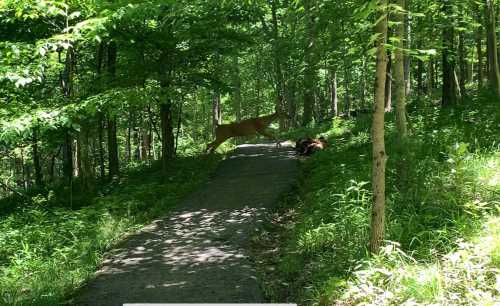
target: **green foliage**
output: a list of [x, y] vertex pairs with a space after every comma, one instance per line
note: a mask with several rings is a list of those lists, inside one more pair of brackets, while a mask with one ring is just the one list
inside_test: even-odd
[[[498, 296], [493, 275], [498, 263], [498, 246], [500, 239], [496, 226], [500, 202], [500, 188], [498, 177], [500, 170], [500, 154], [494, 139], [499, 133], [499, 111], [495, 102], [486, 95], [450, 112], [431, 109], [409, 115], [414, 123], [410, 147], [408, 183], [402, 187], [394, 173], [394, 126], [390, 121], [387, 125], [389, 135], [387, 143], [390, 158], [388, 163], [387, 236], [389, 240], [381, 257], [369, 258], [366, 247], [371, 209], [370, 178], [370, 162], [369, 117], [359, 118], [354, 124], [348, 121], [340, 124], [342, 133], [332, 132], [335, 128], [326, 125], [316, 130], [302, 131], [303, 135], [335, 135], [329, 138], [330, 148], [315, 155], [303, 163], [304, 174], [298, 201], [289, 201], [285, 208], [295, 213], [281, 225], [287, 229], [280, 232], [278, 240], [287, 241], [280, 244], [278, 271], [262, 273], [268, 284], [269, 295], [273, 301], [293, 301], [306, 305], [328, 305], [332, 303], [389, 305], [415, 302], [423, 304], [454, 301], [458, 304], [481, 303], [492, 303]], [[488, 230], [480, 231], [487, 220], [491, 220]], [[470, 116], [471, 120], [462, 120]]]
[[1, 217], [0, 222], [0, 305], [59, 305], [77, 288], [90, 277], [101, 262], [104, 252], [123, 238], [125, 234], [134, 231], [155, 218], [163, 215], [186, 195], [206, 180], [219, 160], [219, 156], [197, 158], [183, 158], [172, 161], [168, 177], [165, 180], [157, 166], [133, 171], [112, 183], [102, 190], [104, 194], [87, 200], [83, 207], [72, 209], [68, 203], [68, 198], [56, 195], [66, 193], [54, 192], [33, 197], [30, 204], [18, 203], [18, 209]]

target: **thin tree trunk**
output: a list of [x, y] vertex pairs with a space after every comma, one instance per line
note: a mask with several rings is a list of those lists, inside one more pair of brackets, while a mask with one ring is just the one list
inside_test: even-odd
[[363, 56], [362, 61], [361, 89], [360, 96], [361, 104], [361, 108], [365, 108], [366, 106], [366, 101], [367, 82], [366, 78], [367, 72], [367, 61], [365, 56]]
[[[442, 99], [442, 105], [443, 107], [454, 105], [456, 102], [456, 94], [455, 77], [454, 73], [455, 69], [454, 50], [454, 28], [453, 23], [449, 19], [444, 27], [443, 32], [443, 76]], [[444, 0], [443, 9], [444, 14], [447, 18], [452, 19], [453, 10], [451, 0]]]
[[218, 88], [216, 88], [213, 93], [212, 102], [212, 131], [214, 138], [216, 135], [216, 127], [222, 124], [222, 120], [221, 101], [220, 92]]
[[43, 177], [39, 151], [38, 137], [39, 129], [38, 127], [34, 127], [33, 130], [32, 139], [32, 148], [33, 162], [35, 173], [35, 183], [38, 188], [43, 187]]
[[72, 138], [69, 129], [65, 129], [64, 137], [63, 152], [63, 175], [65, 179], [66, 184], [69, 185], [71, 184], [73, 176], [73, 157], [72, 142]]
[[[284, 84], [285, 86], [284, 78], [282, 70], [281, 53], [281, 41], [279, 31], [278, 21], [277, 14], [277, 8], [276, 4], [277, 0], [272, 0], [271, 3], [272, 29], [273, 43], [272, 43], [274, 55], [274, 66], [276, 81], [276, 94], [277, 98], [276, 103], [276, 107], [281, 110], [285, 110], [285, 101], [284, 97], [285, 89]], [[279, 118], [280, 129], [284, 128], [285, 123], [283, 118]]]
[[79, 165], [81, 181], [83, 190], [86, 194], [92, 194], [94, 190], [94, 178], [93, 169], [91, 161], [90, 146], [90, 140], [89, 142], [90, 134], [90, 125], [86, 122], [82, 122], [80, 131], [78, 139], [79, 155]]
[[306, 126], [309, 125], [313, 118], [314, 102], [314, 89], [316, 86], [316, 71], [314, 55], [316, 41], [315, 24], [315, 17], [313, 11], [314, 10], [313, 5], [314, 0], [306, 0], [304, 1], [306, 32], [306, 45], [304, 49], [304, 62], [305, 66], [304, 71], [304, 87], [303, 108], [304, 110], [303, 115], [302, 126]]
[[477, 77], [478, 87], [479, 89], [483, 87], [484, 75], [484, 65], [483, 60], [482, 43], [483, 31], [482, 18], [482, 14], [478, 13], [477, 16], [477, 21], [479, 25], [476, 31], [476, 41], [477, 65]]
[[[116, 116], [113, 114], [109, 114], [108, 117], [107, 127], [108, 145], [108, 152], [109, 176], [111, 177], [119, 175], [119, 159], [118, 150], [117, 131], [117, 127]], [[107, 67], [110, 80], [110, 82], [113, 82], [116, 74], [117, 50], [117, 46], [115, 42], [111, 41], [108, 45], [108, 63]]]
[[104, 117], [102, 113], [103, 112], [98, 112], [97, 116], [98, 124], [98, 148], [99, 160], [100, 178], [103, 179], [105, 178], [105, 162], [104, 141]]
[[77, 136], [73, 141], [72, 144], [74, 148], [73, 153], [73, 174], [75, 177], [79, 177], [80, 173], [81, 164], [80, 159], [80, 154], [81, 156], [80, 149], [79, 140]]
[[494, 92], [498, 95], [500, 95], [500, 74], [498, 64], [497, 42], [496, 33], [496, 24], [495, 5], [494, 0], [486, 0], [486, 9], [485, 13], [486, 15], [487, 33], [488, 55], [488, 79], [489, 85]]
[[[182, 122], [182, 117], [183, 101], [181, 101], [179, 107], [179, 109], [177, 121], [177, 127], [175, 141], [175, 145], [174, 154], [177, 155], [177, 153], [178, 145]], [[241, 114], [240, 115], [241, 117]], [[240, 119], [241, 121], [241, 118]]]
[[375, 90], [374, 109], [372, 129], [372, 142], [373, 150], [372, 154], [373, 160], [372, 180], [373, 192], [373, 200], [370, 235], [370, 251], [375, 254], [379, 252], [384, 237], [385, 217], [385, 168], [387, 157], [385, 152], [384, 129], [384, 114], [386, 74], [387, 60], [387, 55], [385, 45], [387, 37], [387, 17], [386, 12], [388, 3], [387, 0], [381, 0], [378, 2], [383, 12], [380, 13], [386, 17], [380, 18], [375, 30], [378, 37], [376, 42], [377, 52], [376, 79]]
[[[467, 52], [465, 44], [465, 34], [462, 30], [459, 35], [459, 47], [458, 45], [459, 52], [458, 56], [459, 62], [460, 75], [459, 80], [459, 84], [458, 88], [460, 89], [459, 94], [462, 98], [463, 97], [467, 95], [466, 91], [467, 73], [467, 65], [466, 60]], [[465, 24], [461, 26], [465, 27]]]
[[[63, 95], [68, 101], [72, 94], [73, 83], [74, 65], [74, 51], [73, 47], [69, 47], [66, 52], [65, 66], [60, 78]], [[65, 178], [65, 182], [70, 186], [72, 181], [73, 175], [73, 160], [72, 139], [70, 131], [70, 128], [65, 128], [64, 142], [63, 147], [63, 173]]]
[[330, 83], [331, 103], [331, 108], [332, 114], [335, 118], [339, 115], [338, 106], [338, 98], [337, 77], [337, 73], [335, 69], [332, 69], [330, 73]]
[[240, 74], [239, 61], [237, 56], [234, 56], [233, 59], [234, 72], [233, 79], [234, 84], [233, 85], [234, 90], [233, 97], [234, 101], [233, 108], [234, 106], [236, 120], [237, 122], [241, 121], [242, 117], [241, 110], [241, 81]]
[[392, 81], [393, 83], [392, 76], [392, 54], [388, 51], [387, 58], [386, 74], [385, 93], [385, 112], [392, 112]]
[[172, 104], [171, 100], [167, 97], [167, 101], [161, 104], [160, 107], [161, 127], [162, 133], [162, 167], [163, 173], [167, 174], [168, 168], [168, 161], [174, 157], [174, 153], [175, 147], [173, 130], [172, 123]]
[[107, 124], [108, 146], [108, 154], [109, 176], [111, 177], [119, 175], [119, 164], [118, 153], [117, 130], [117, 126], [115, 118], [109, 117]]
[[[407, 140], [407, 129], [406, 106], [405, 74], [404, 76], [405, 54], [403, 51], [405, 44], [404, 40], [405, 36], [405, 21], [404, 12], [397, 11], [394, 18], [397, 24], [396, 29], [396, 37], [398, 38], [396, 44], [394, 68], [394, 82], [395, 88], [394, 92], [396, 103], [396, 125], [398, 133], [397, 142], [397, 147], [398, 155], [397, 166], [398, 182], [401, 187], [406, 186], [407, 174], [406, 156]], [[406, 7], [406, 0], [397, 0], [397, 5], [403, 8]]]
[[129, 112], [126, 137], [125, 140], [125, 159], [126, 163], [130, 163], [132, 159], [132, 138], [133, 120], [132, 113], [130, 109], [129, 108]]
[[[412, 0], [405, 0], [405, 6], [401, 7], [407, 12], [404, 16], [404, 21], [405, 26], [404, 31], [404, 46], [405, 49], [412, 49], [412, 31], [410, 19], [411, 15], [411, 11], [408, 9]], [[408, 97], [411, 93], [412, 87], [411, 81], [412, 77], [411, 69], [412, 57], [405, 53], [404, 64], [404, 69], [405, 89], [405, 93]]]

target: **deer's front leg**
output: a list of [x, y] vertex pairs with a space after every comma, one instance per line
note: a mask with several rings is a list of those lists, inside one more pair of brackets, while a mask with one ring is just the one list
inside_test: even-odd
[[263, 129], [260, 129], [256, 131], [261, 135], [266, 137], [275, 141], [277, 145], [277, 147], [281, 147], [281, 143], [280, 142], [276, 136], [270, 133]]

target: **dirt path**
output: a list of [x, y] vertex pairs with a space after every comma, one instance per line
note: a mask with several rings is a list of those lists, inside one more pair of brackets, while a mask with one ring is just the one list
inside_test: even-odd
[[222, 162], [215, 175], [205, 186], [182, 202], [177, 209], [164, 218], [156, 221], [128, 239], [110, 254], [95, 277], [75, 300], [75, 305], [101, 305], [112, 306], [126, 303], [185, 303], [264, 302], [264, 298], [249, 255], [249, 245], [250, 239], [258, 224], [264, 221], [266, 211], [279, 201], [280, 196], [291, 188], [297, 177], [298, 165], [291, 148], [276, 148], [274, 144], [242, 145], [226, 160]]

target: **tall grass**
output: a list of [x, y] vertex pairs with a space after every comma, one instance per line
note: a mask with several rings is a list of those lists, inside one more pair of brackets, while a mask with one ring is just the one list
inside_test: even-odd
[[[365, 303], [373, 305], [416, 303], [442, 303], [450, 298], [453, 303], [473, 304], [500, 298], [491, 275], [499, 268], [489, 264], [499, 260], [496, 248], [488, 252], [476, 251], [475, 239], [492, 241], [490, 245], [498, 245], [500, 238], [496, 230], [486, 230], [484, 226], [490, 219], [493, 225], [499, 212], [500, 198], [500, 152], [499, 148], [500, 112], [496, 100], [486, 94], [447, 111], [437, 107], [430, 107], [410, 113], [411, 133], [406, 163], [408, 167], [407, 183], [402, 186], [396, 174], [395, 128], [390, 114], [387, 126], [387, 150], [389, 157], [387, 172], [387, 246], [382, 256], [373, 258], [368, 257], [367, 245], [371, 207], [370, 178], [371, 169], [370, 116], [364, 116], [351, 121], [335, 122], [302, 133], [329, 136], [330, 148], [303, 162], [303, 181], [296, 198], [289, 199], [279, 213], [286, 217], [262, 234], [260, 240], [272, 238], [274, 242], [257, 242], [256, 247], [265, 249], [269, 245], [279, 246], [272, 259], [261, 258], [261, 272], [267, 283], [266, 290], [271, 300], [297, 302], [302, 305], [360, 304]], [[453, 266], [448, 258], [454, 258], [456, 252], [464, 252], [463, 265]], [[463, 293], [469, 291], [478, 293], [476, 297]]]
[[218, 156], [195, 158], [182, 158], [172, 161], [167, 178], [162, 176], [158, 166], [148, 167], [132, 171], [101, 189], [101, 195], [91, 198], [81, 196], [78, 201], [78, 207], [70, 207], [64, 191], [51, 192], [36, 196], [28, 203], [18, 203], [0, 217], [0, 305], [60, 305], [77, 288], [92, 275], [100, 263], [105, 252], [128, 233], [140, 227], [154, 218], [163, 215], [183, 197], [206, 180], [218, 162]]

